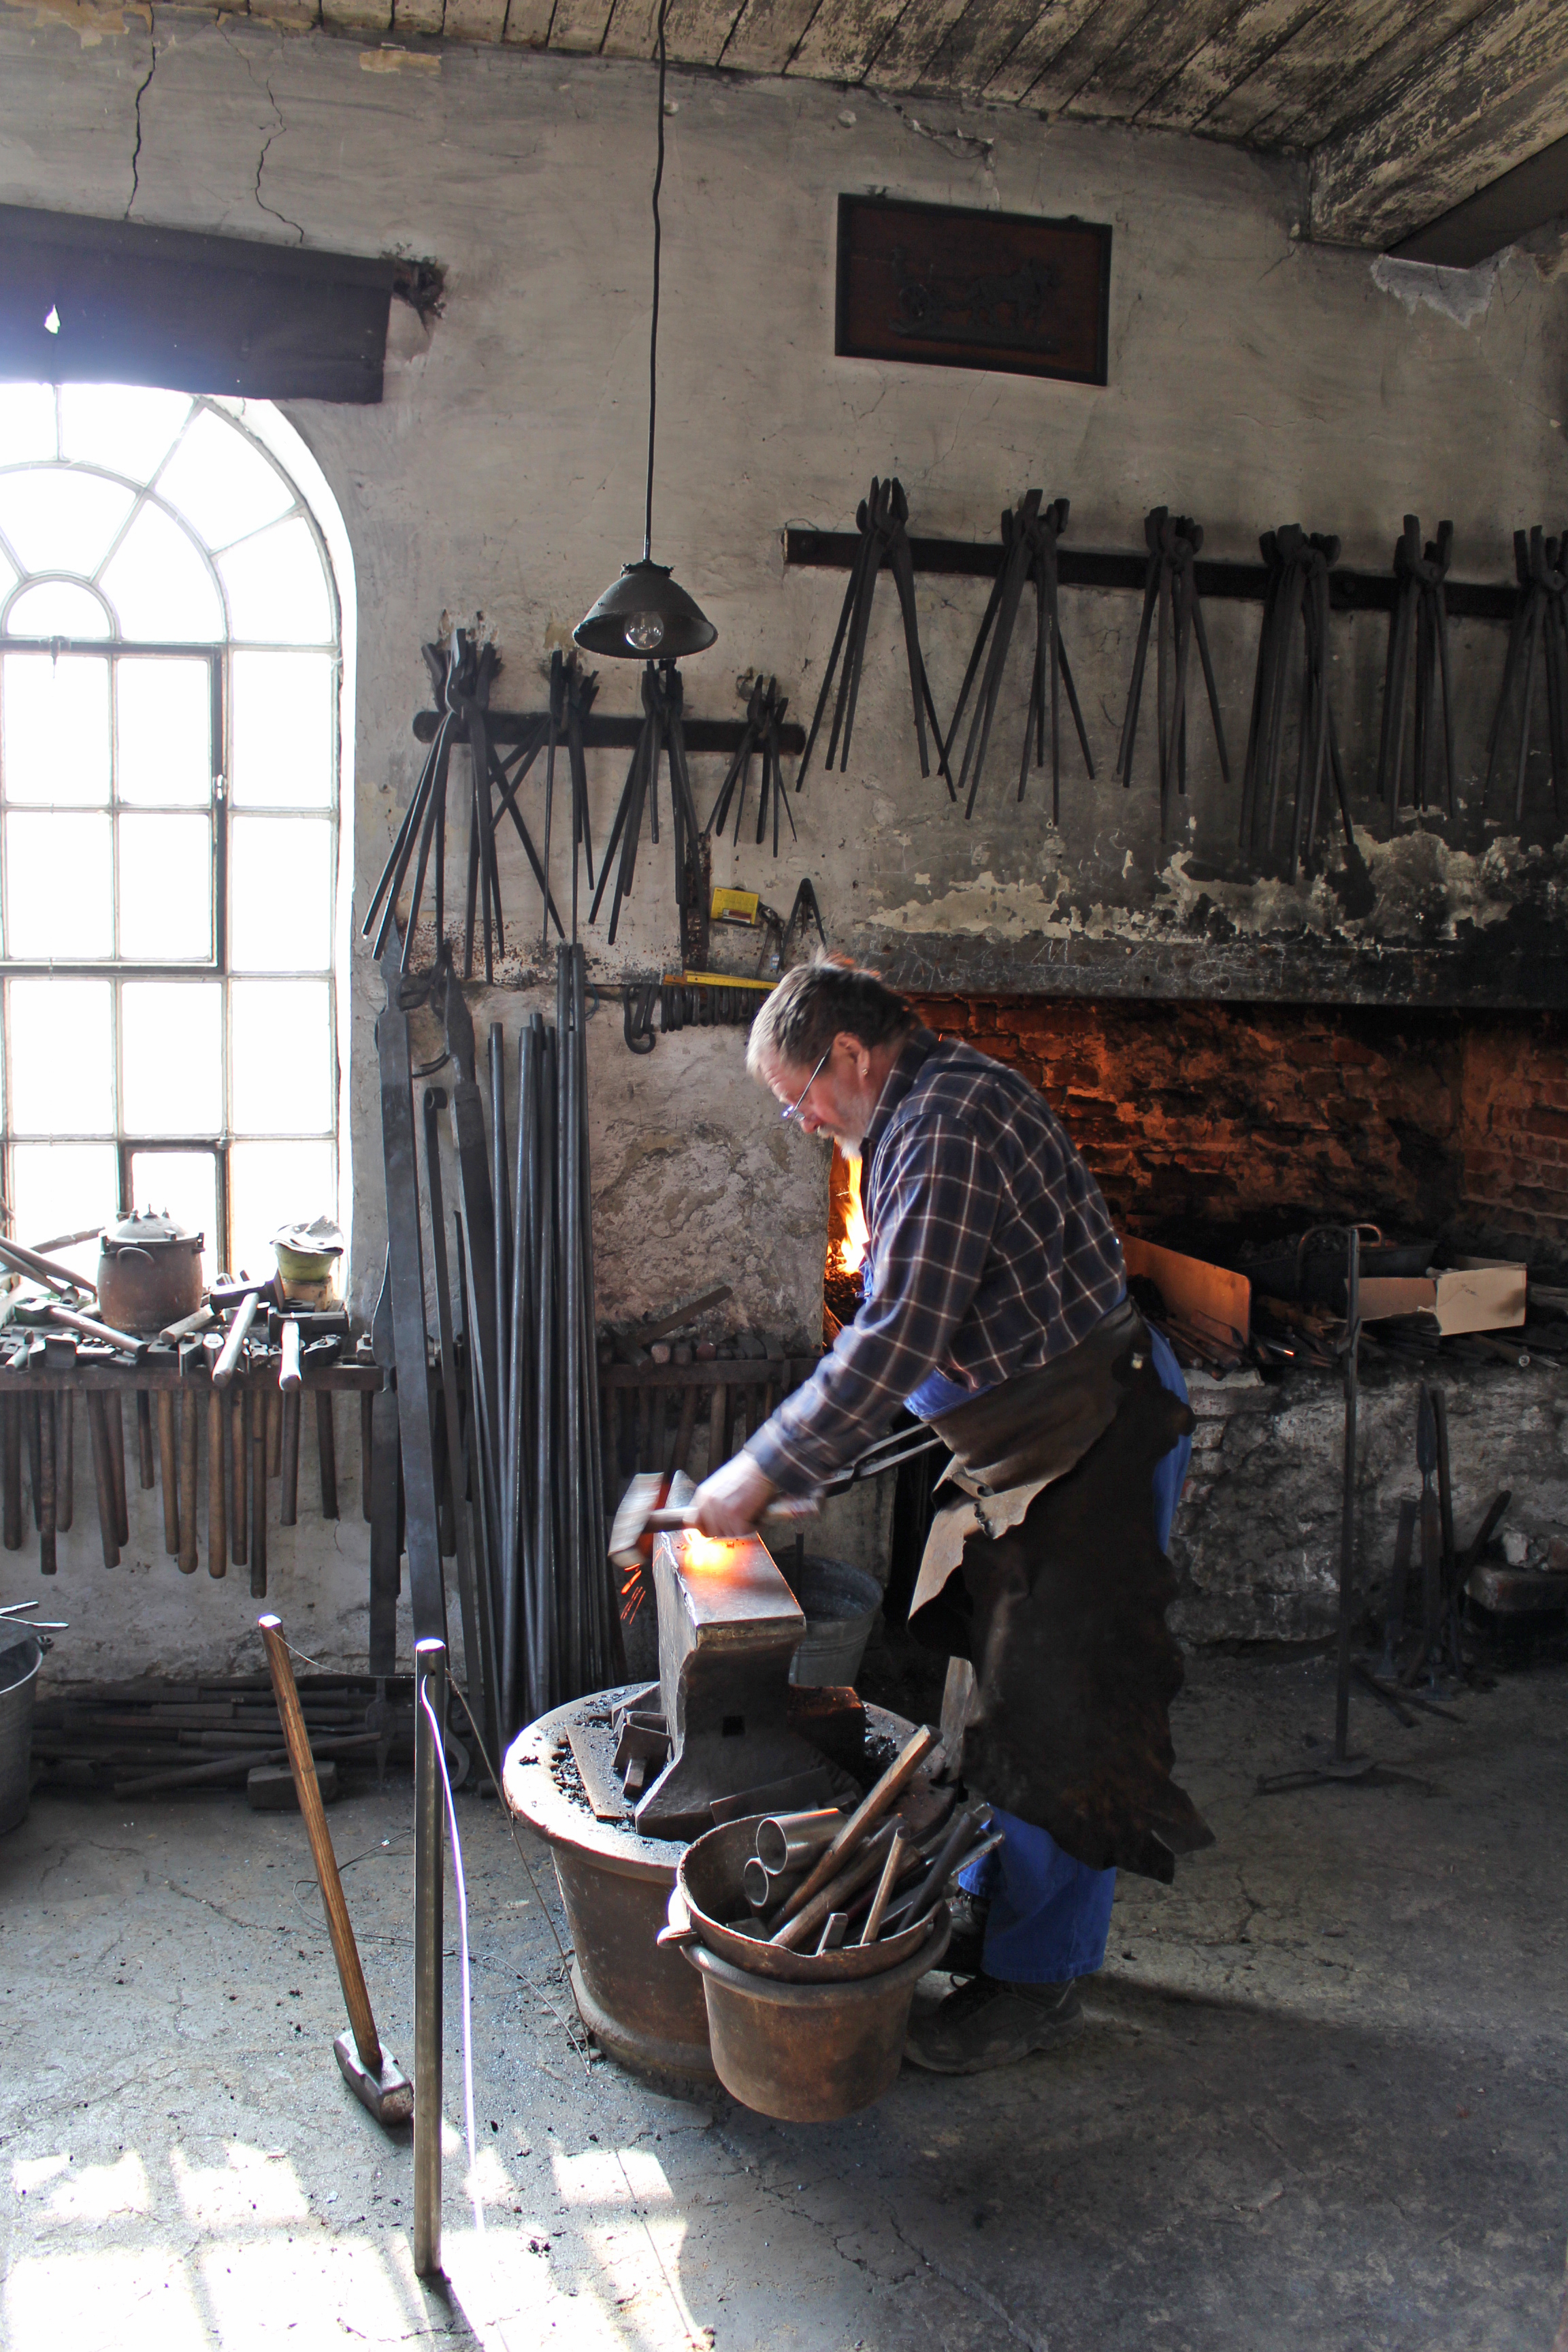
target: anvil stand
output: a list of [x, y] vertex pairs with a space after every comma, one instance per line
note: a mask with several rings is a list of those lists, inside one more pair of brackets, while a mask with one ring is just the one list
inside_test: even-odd
[[1355, 1534], [1354, 1518], [1358, 1455], [1359, 1353], [1361, 1328], [1359, 1277], [1360, 1229], [1352, 1225], [1344, 1230], [1347, 1247], [1345, 1332], [1342, 1346], [1344, 1422], [1341, 1559], [1338, 1599], [1335, 1727], [1332, 1756], [1300, 1770], [1259, 1777], [1258, 1794], [1282, 1794], [1333, 1784], [1384, 1785], [1393, 1780], [1414, 1780], [1414, 1777], [1382, 1765], [1371, 1755], [1351, 1754], [1348, 1748], [1351, 1687]]

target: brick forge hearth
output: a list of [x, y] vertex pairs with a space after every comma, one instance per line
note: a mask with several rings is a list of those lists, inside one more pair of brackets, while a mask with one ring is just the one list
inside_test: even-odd
[[[919, 1015], [942, 1035], [961, 1036], [1026, 1072], [1063, 1118], [1091, 1166], [1123, 1231], [1198, 1252], [1235, 1235], [1265, 1239], [1329, 1219], [1371, 1218], [1393, 1236], [1428, 1237], [1449, 1249], [1525, 1259], [1537, 1279], [1561, 1282], [1568, 1266], [1568, 1022], [1552, 1013], [1389, 1012], [1385, 1008], [1125, 1003], [946, 995], [916, 999]], [[1193, 1465], [1172, 1540], [1183, 1588], [1172, 1621], [1184, 1643], [1325, 1640], [1332, 1629], [1337, 1586], [1342, 1406], [1336, 1375], [1302, 1369], [1281, 1377], [1189, 1375], [1197, 1423]], [[1418, 1491], [1414, 1440], [1420, 1379], [1439, 1381], [1447, 1394], [1459, 1534], [1466, 1540], [1498, 1490], [1514, 1492], [1506, 1528], [1526, 1536], [1537, 1559], [1552, 1535], [1568, 1531], [1568, 1370], [1537, 1356], [1527, 1370], [1435, 1358], [1415, 1366], [1366, 1349], [1363, 1373], [1362, 1467], [1356, 1501], [1358, 1611], [1380, 1621], [1401, 1501]], [[830, 1192], [830, 1265], [846, 1214], [844, 1171], [837, 1160]]]

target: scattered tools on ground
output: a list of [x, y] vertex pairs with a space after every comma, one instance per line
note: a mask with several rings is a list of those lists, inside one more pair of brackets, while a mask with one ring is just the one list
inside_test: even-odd
[[[1418, 517], [1407, 514], [1392, 562], [1397, 588], [1390, 618], [1377, 772], [1377, 790], [1386, 807], [1391, 836], [1397, 828], [1401, 807], [1408, 804], [1421, 814], [1439, 803], [1451, 819], [1457, 813], [1453, 718], [1451, 702], [1446, 587], [1453, 543], [1453, 522], [1440, 521], [1436, 540], [1423, 545]], [[1406, 721], [1413, 714], [1410, 798], [1405, 802], [1405, 780]], [[1429, 769], [1440, 736], [1439, 787], [1428, 795]], [[1411, 656], [1415, 656], [1414, 711], [1410, 709]]]
[[645, 805], [648, 814], [650, 841], [659, 843], [658, 776], [661, 760], [668, 759], [676, 906], [683, 933], [693, 896], [695, 853], [700, 830], [691, 788], [683, 727], [684, 688], [675, 661], [650, 662], [645, 664], [640, 683], [644, 721], [628, 769], [603, 859], [588, 920], [596, 921], [614, 861], [616, 877], [606, 940], [615, 943], [621, 907], [633, 887]]
[[298, 1798], [314, 1862], [335, 1962], [351, 2022], [351, 2032], [335, 2036], [333, 2047], [338, 2065], [350, 2088], [378, 2121], [391, 2127], [408, 2122], [413, 2113], [414, 2086], [379, 2038], [324, 1811], [308, 1733], [279, 1618], [268, 1615], [258, 1620]]
[[1048, 667], [1053, 824], [1059, 824], [1060, 688], [1065, 686], [1088, 776], [1092, 782], [1095, 771], [1071, 670], [1060, 634], [1057, 543], [1067, 524], [1070, 503], [1064, 498], [1044, 504], [1042, 491], [1033, 490], [1001, 518], [1003, 562], [990, 594], [957, 700], [945, 747], [949, 762], [960, 723], [983, 658], [985, 666], [955, 788], [961, 794], [968, 782], [965, 818], [973, 816], [1015, 626], [1026, 588], [1032, 583], [1036, 592], [1035, 652], [1016, 796], [1022, 802], [1031, 763], [1043, 767], [1045, 759], [1046, 682]]
[[1240, 845], [1244, 856], [1264, 864], [1274, 859], [1281, 816], [1281, 785], [1287, 733], [1287, 712], [1298, 622], [1303, 647], [1297, 711], [1295, 795], [1284, 850], [1287, 879], [1295, 880], [1299, 869], [1311, 870], [1320, 837], [1331, 832], [1326, 785], [1331, 780], [1347, 845], [1353, 842], [1347, 789], [1329, 691], [1329, 573], [1339, 559], [1340, 541], [1290, 524], [1263, 534], [1259, 542], [1268, 572], [1241, 799]]
[[760, 675], [737, 680], [737, 690], [746, 695], [745, 730], [703, 831], [722, 839], [733, 802], [735, 845], [739, 847], [752, 754], [760, 754], [762, 762], [755, 830], [755, 846], [763, 845], [771, 810], [773, 857], [780, 854], [780, 807], [789, 823], [792, 839], [796, 837], [796, 829], [783, 776], [780, 735], [788, 705], [787, 698], [779, 694], [776, 675], [764, 681]]
[[919, 641], [913, 562], [907, 529], [909, 503], [899, 480], [873, 478], [869, 496], [857, 509], [857, 524], [860, 536], [816, 706], [796, 775], [795, 790], [802, 788], [837, 675], [837, 690], [825, 764], [831, 771], [837, 756], [841, 771], [847, 766], [875, 589], [884, 565], [892, 571], [900, 606], [921, 775], [931, 775], [926, 728], [928, 718], [942, 774], [952, 800], [957, 796]]
[[1497, 709], [1489, 736], [1486, 791], [1489, 793], [1510, 715], [1516, 703], [1520, 706], [1513, 815], [1516, 825], [1522, 822], [1536, 686], [1538, 648], [1542, 656], [1548, 715], [1547, 748], [1551, 765], [1554, 813], [1560, 823], [1568, 808], [1568, 533], [1548, 539], [1540, 525], [1513, 534], [1518, 591]]
[[1192, 646], [1196, 642], [1211, 712], [1222, 776], [1229, 782], [1228, 755], [1195, 569], [1204, 537], [1201, 527], [1189, 517], [1172, 517], [1167, 508], [1158, 506], [1145, 517], [1145, 539], [1148, 553], [1142, 608], [1115, 770], [1126, 789], [1131, 784], [1138, 720], [1151, 632], [1156, 643], [1156, 733], [1162, 842], [1167, 837], [1173, 785], [1178, 796], [1186, 794], [1188, 680]]

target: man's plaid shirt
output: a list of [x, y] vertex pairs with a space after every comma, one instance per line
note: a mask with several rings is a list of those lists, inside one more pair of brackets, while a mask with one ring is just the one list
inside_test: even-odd
[[1043, 1097], [1024, 1077], [972, 1047], [915, 1030], [885, 1083], [863, 1148], [862, 1200], [870, 1238], [862, 1276], [865, 1302], [814, 1374], [749, 1441], [747, 1450], [784, 1496], [805, 1496], [857, 1457], [888, 1425], [898, 1406], [935, 1370], [975, 1393], [1017, 1374], [1038, 1369], [1082, 1340], [1121, 1296], [1125, 1284], [1121, 1247], [1098, 1186]]

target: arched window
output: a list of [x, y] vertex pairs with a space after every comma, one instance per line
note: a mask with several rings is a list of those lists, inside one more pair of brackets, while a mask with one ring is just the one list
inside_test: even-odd
[[207, 1268], [265, 1265], [268, 1235], [284, 1220], [336, 1212], [338, 1079], [334, 969], [343, 605], [323, 530], [287, 462], [291, 430], [265, 404], [112, 385], [0, 385], [0, 1019], [3, 1023], [4, 1192], [13, 1234], [33, 1245], [100, 1223], [119, 1208], [165, 1208], [207, 1237]]

